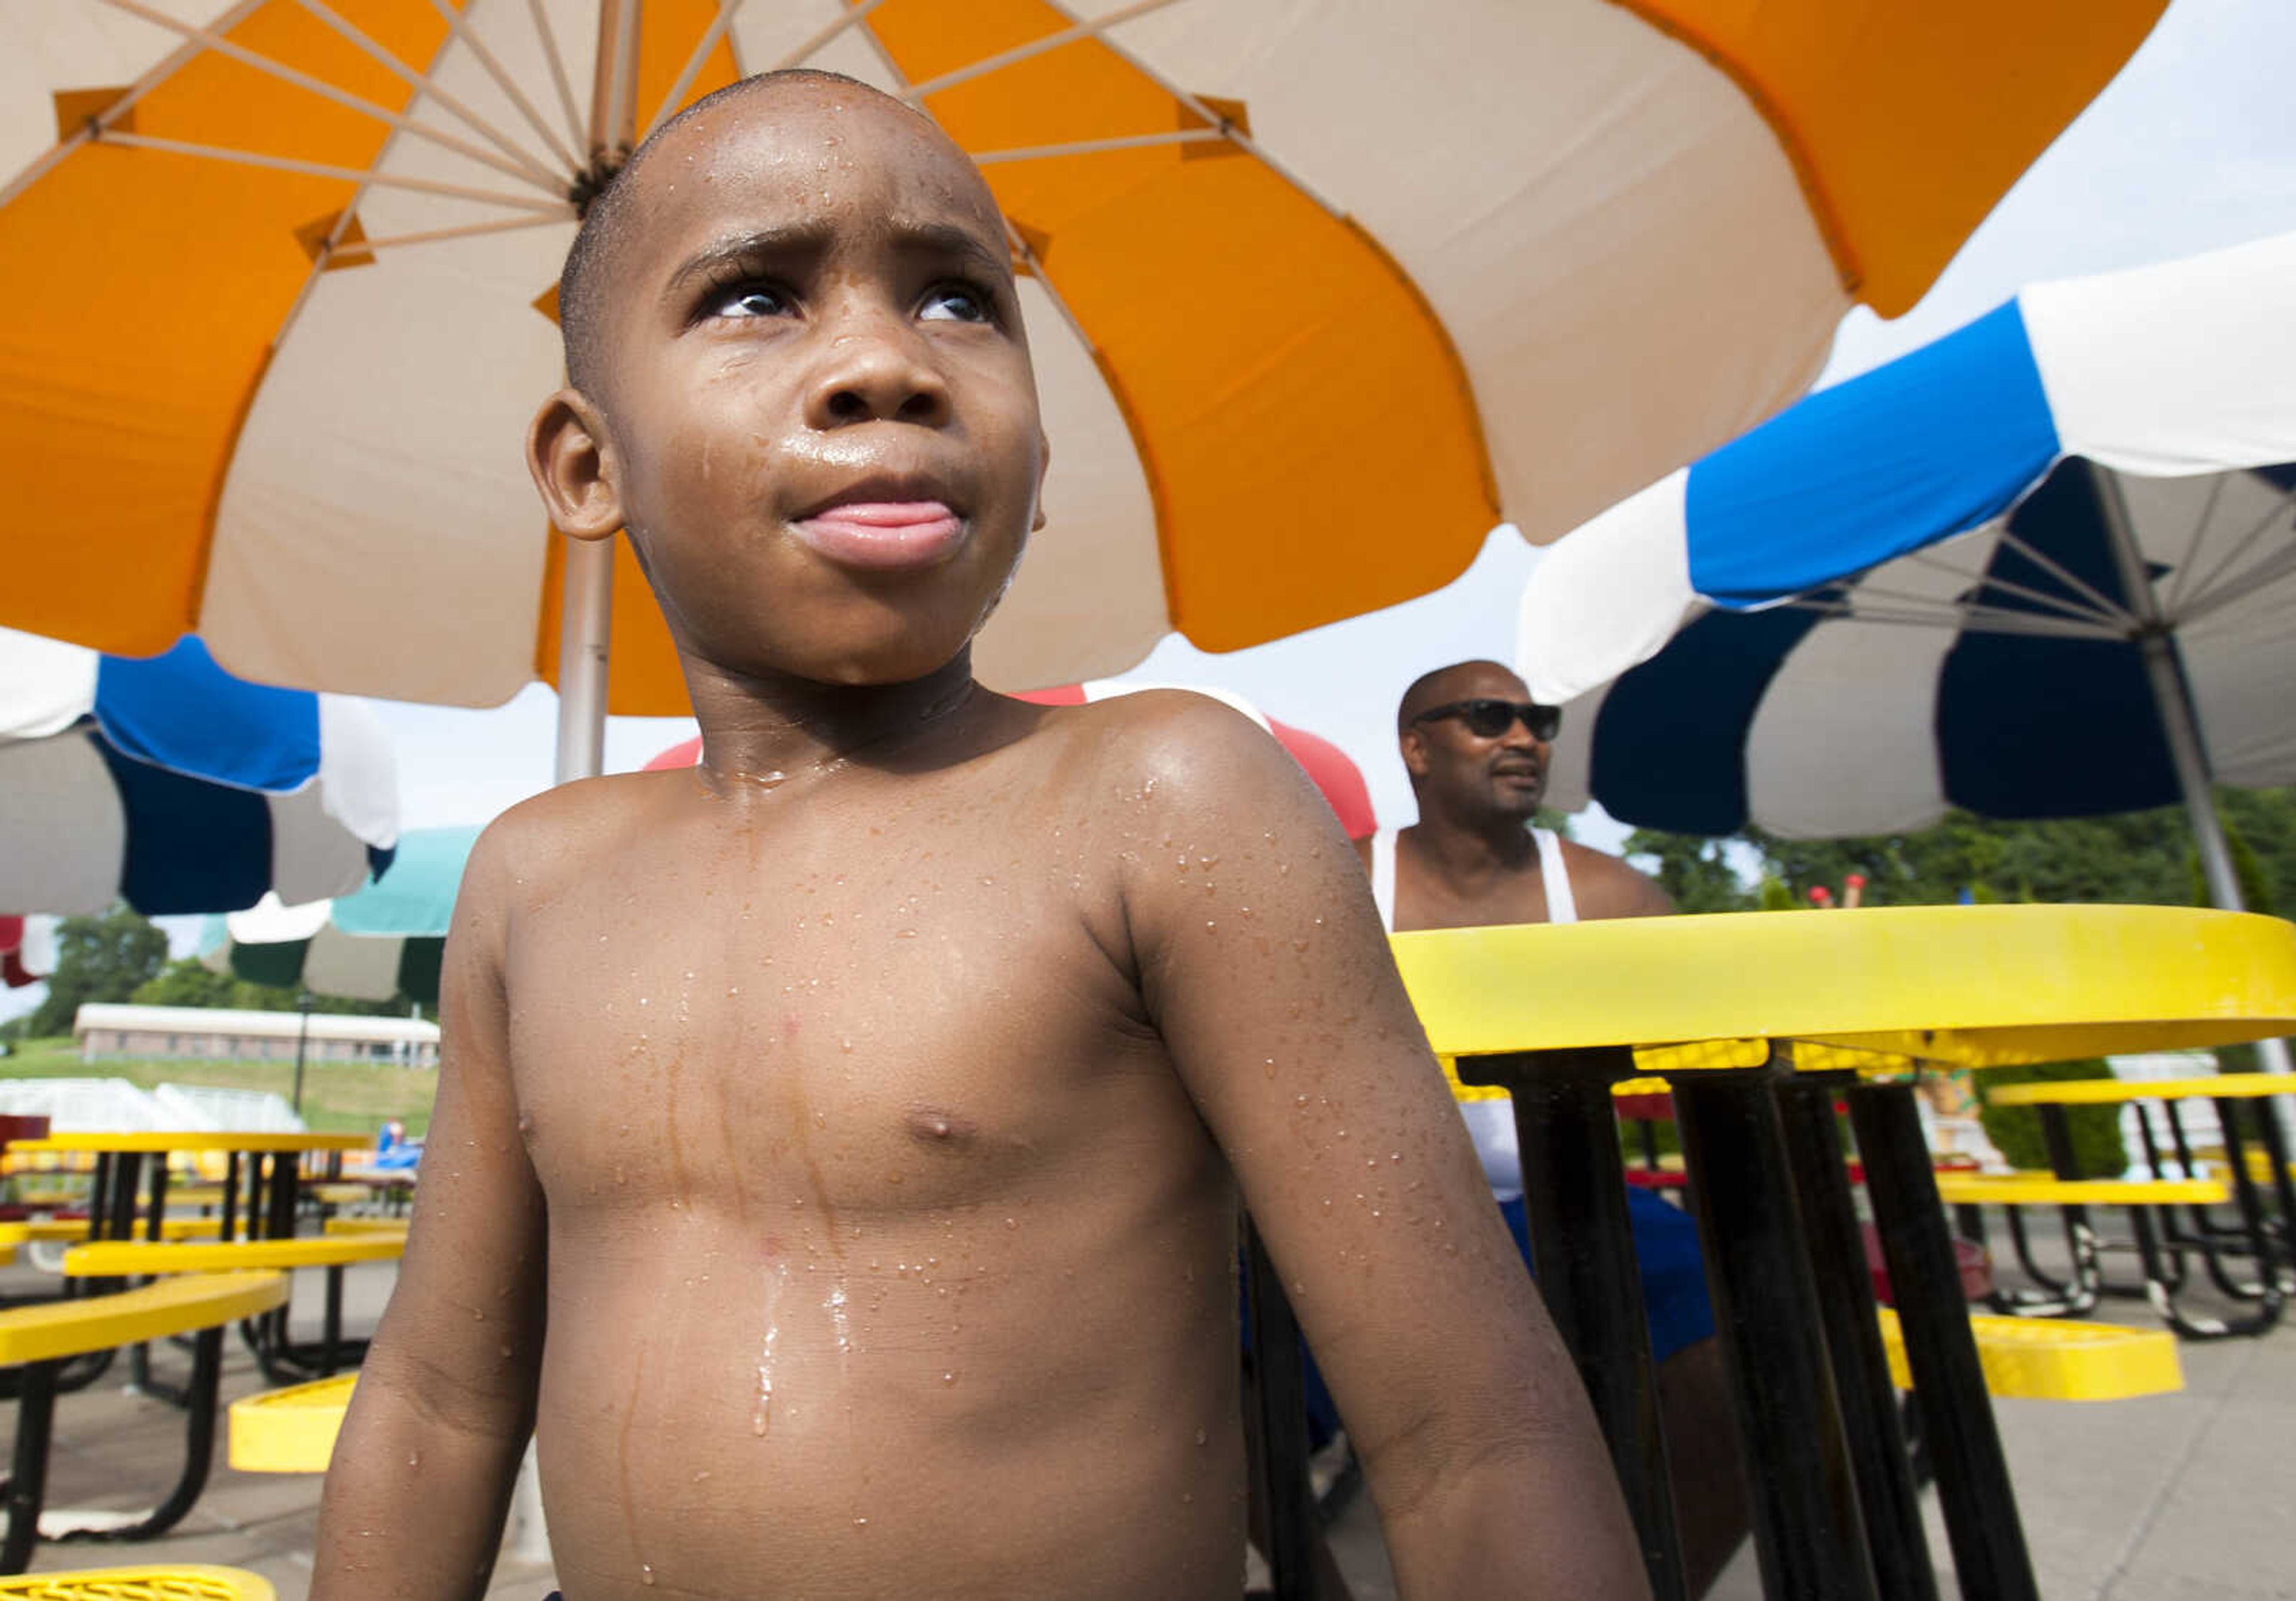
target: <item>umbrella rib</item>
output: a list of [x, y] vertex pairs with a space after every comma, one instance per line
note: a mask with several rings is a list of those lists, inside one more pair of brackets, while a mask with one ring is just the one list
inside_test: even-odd
[[299, 0], [299, 4], [396, 76], [432, 100], [544, 183], [557, 189], [568, 182], [566, 174], [555, 173], [522, 146], [455, 96], [439, 87], [429, 76], [415, 70], [338, 13], [325, 0]]
[[[1112, 21], [1122, 20], [1120, 13], [1090, 25], [1102, 44], [1211, 127], [1219, 129], [1241, 149], [1259, 160], [1291, 186], [1336, 219], [1346, 220], [1349, 213], [1271, 154], [1233, 121], [1207, 106], [1199, 96], [1180, 87], [1125, 45], [1102, 30]], [[1053, 10], [1077, 22], [1076, 14], [1062, 0], [1047, 0]]]
[[2296, 568], [2296, 542], [2267, 556], [2238, 577], [2216, 583], [2194, 598], [2176, 621], [2183, 623], [2199, 620], [2252, 593], [2258, 587], [2280, 578]]
[[467, 24], [471, 12], [455, 10], [446, 0], [432, 0], [433, 6], [449, 24], [450, 37], [463, 43], [495, 82], [556, 157], [564, 162], [570, 173], [582, 170], [586, 163], [563, 144], [493, 53]]
[[288, 65], [241, 46], [209, 31], [179, 22], [137, 0], [102, 0], [103, 4], [176, 33], [209, 51], [355, 112], [371, 118], [552, 193], [561, 181], [547, 175], [538, 178], [535, 173], [455, 136], [374, 103]]
[[[816, 53], [861, 22], [882, 4], [884, 0], [860, 0], [860, 4], [852, 5], [835, 20], [824, 27], [779, 60], [771, 70], [785, 70], [800, 65]], [[888, 60], [886, 64], [898, 80], [901, 76]]]
[[[200, 54], [198, 45], [187, 43], [178, 47], [135, 82], [127, 92], [94, 116], [0, 186], [0, 207], [5, 207], [78, 148], [95, 139], [127, 115], [144, 95]], [[238, 0], [238, 4], [210, 25], [217, 29], [234, 28], [266, 0]]]
[[644, 127], [641, 143], [681, 104], [709, 56], [722, 37], [744, 0], [719, 0], [718, 11], [709, 27], [705, 29], [672, 86]]
[[528, 0], [528, 5], [569, 129], [575, 144], [584, 141], [583, 120], [554, 32], [550, 24], [542, 0]]
[[[2163, 603], [2163, 612], [2173, 618], [2177, 613], [2199, 567], [2198, 554], [2206, 538], [2227, 474], [2215, 474], [2210, 479], [2208, 495], [2193, 525], [2191, 541], [2186, 549], [2185, 560], [2177, 566], [2169, 595]], [[2209, 575], [2210, 584], [2225, 569], [2236, 555], [2218, 565]]]
[[365, 252], [538, 227], [576, 220], [578, 214], [570, 203], [551, 213], [362, 239], [336, 254], [354, 258]]
[[1945, 607], [1935, 611], [1856, 605], [1845, 601], [1801, 598], [1784, 603], [1787, 607], [1845, 620], [1974, 632], [2059, 638], [2095, 639], [2117, 642], [2122, 636], [2096, 626], [1987, 608]]
[[1135, 3], [1088, 21], [1078, 21], [1063, 8], [1057, 8], [1071, 17], [1072, 25], [915, 85], [906, 91], [904, 97], [914, 101], [1060, 47], [1088, 38], [1098, 38], [1103, 30], [1172, 4], [1176, 0], [1135, 0]]
[[1011, 247], [1022, 259], [1081, 347], [1097, 361], [1100, 355], [1098, 348], [1046, 273], [1041, 261], [1020, 231], [1007, 218], [1005, 227]]
[[2116, 617], [2069, 599], [2007, 580], [1988, 573], [1972, 574], [1918, 550], [1908, 554], [1906, 559], [1913, 562], [1964, 580], [1974, 590], [1991, 588], [2012, 594], [2073, 618], [2111, 623]]
[[1196, 128], [1185, 130], [1000, 150], [976, 153], [971, 157], [977, 167], [1135, 149], [1187, 144], [1221, 142], [1227, 136], [1217, 128]]
[[2041, 552], [2005, 525], [1997, 535], [2001, 541], [2070, 587], [2086, 595], [2105, 615], [2134, 626], [2140, 622], [2138, 615], [2128, 607], [2117, 603], [2051, 557]]
[[152, 150], [343, 181], [434, 194], [559, 216], [566, 210], [566, 202], [472, 188], [468, 186], [355, 169], [324, 164], [143, 135], [109, 132], [102, 136], [102, 144]]
[[[2204, 580], [2194, 586], [2204, 595], [2213, 595], [2221, 587], [2224, 576], [2243, 559], [2259, 538], [2268, 532], [2274, 524], [2288, 508], [2288, 502], [2284, 500], [2268, 508], [2245, 532], [2224, 558], [2216, 563]], [[2169, 613], [2172, 618], [2178, 613], [2172, 609]]]

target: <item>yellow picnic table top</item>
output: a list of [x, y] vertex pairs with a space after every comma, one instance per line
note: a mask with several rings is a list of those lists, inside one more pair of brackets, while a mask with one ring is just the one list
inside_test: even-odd
[[1988, 1088], [1986, 1098], [1993, 1105], [2083, 1104], [2123, 1103], [2144, 1099], [2178, 1099], [2201, 1097], [2250, 1098], [2296, 1094], [2296, 1077], [2260, 1072], [2197, 1076], [2185, 1079], [2149, 1080], [2087, 1080], [2028, 1083]]
[[11, 1153], [102, 1153], [121, 1154], [329, 1152], [363, 1149], [372, 1143], [367, 1136], [305, 1132], [207, 1130], [146, 1131], [85, 1131], [53, 1134], [41, 1138], [10, 1142]]
[[[1390, 936], [1394, 954], [1435, 1051], [1447, 1055], [1759, 1039], [1796, 1040], [1972, 1067], [2079, 1059], [2118, 1052], [2220, 1044], [2296, 1032], [2296, 926], [2276, 917], [2188, 907], [2002, 905], [1685, 915], [1419, 932]], [[1667, 1071], [1696, 1071], [1698, 1053], [1677, 1052]]]

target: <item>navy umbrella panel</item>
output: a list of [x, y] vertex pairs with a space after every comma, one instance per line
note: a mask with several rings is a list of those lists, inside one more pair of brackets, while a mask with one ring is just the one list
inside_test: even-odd
[[1568, 703], [1549, 790], [1558, 806], [1599, 800], [1615, 817], [1646, 826], [1718, 835], [1753, 824], [1793, 838], [1884, 833], [1926, 827], [1953, 805], [2004, 819], [2084, 816], [2186, 801], [2219, 903], [2237, 903], [2207, 785], [2296, 784], [2296, 234], [2156, 267], [2034, 287], [1985, 318], [1896, 362], [1815, 396], [1552, 546], [1524, 591], [1518, 658], [1535, 695]]
[[121, 899], [147, 915], [226, 911], [252, 906], [270, 891], [305, 900], [349, 890], [388, 866], [398, 834], [396, 768], [387, 741], [365, 708], [348, 698], [252, 685], [222, 671], [194, 637], [152, 659], [128, 660], [0, 629], [0, 909], [63, 914], [93, 913]]

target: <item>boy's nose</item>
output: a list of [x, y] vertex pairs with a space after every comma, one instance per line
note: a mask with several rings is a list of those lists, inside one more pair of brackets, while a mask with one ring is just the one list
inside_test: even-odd
[[880, 324], [850, 329], [836, 336], [815, 375], [808, 399], [808, 422], [823, 431], [869, 421], [895, 421], [937, 427], [949, 420], [950, 399], [945, 377], [924, 357], [915, 334]]

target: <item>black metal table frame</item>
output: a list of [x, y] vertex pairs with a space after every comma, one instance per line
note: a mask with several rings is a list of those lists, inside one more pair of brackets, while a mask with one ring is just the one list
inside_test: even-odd
[[[1759, 1068], [1687, 1072], [1671, 1080], [1718, 1325], [1750, 1466], [1754, 1533], [1767, 1596], [1802, 1601], [1927, 1601], [1936, 1591], [1919, 1525], [1832, 1107], [1837, 1088], [1848, 1097], [1963, 1593], [1972, 1601], [2038, 1601], [2038, 1593], [1910, 1085], [1795, 1078], [1786, 1046]], [[1617, 1466], [1658, 1601], [1681, 1597], [1683, 1582], [1648, 1335], [1640, 1295], [1611, 1086], [1636, 1074], [1632, 1049], [1621, 1047], [1460, 1057], [1461, 1081], [1510, 1092], [1521, 1149], [1530, 1239], [1543, 1295], [1578, 1365]]]
[[[300, 1200], [304, 1149], [280, 1151], [228, 1151], [221, 1195], [217, 1237], [227, 1242], [240, 1237], [242, 1218], [248, 1240], [293, 1238]], [[89, 1202], [89, 1243], [136, 1239], [139, 1196], [145, 1198], [141, 1215], [144, 1240], [161, 1242], [168, 1200], [168, 1151], [97, 1152]], [[328, 1267], [323, 1327], [319, 1341], [298, 1344], [289, 1335], [290, 1307], [283, 1305], [241, 1325], [242, 1336], [267, 1380], [284, 1384], [328, 1376], [362, 1359], [366, 1342], [342, 1336], [342, 1268]], [[152, 1377], [147, 1348], [139, 1345], [129, 1350], [130, 1380], [141, 1390], [180, 1406], [193, 1397]], [[125, 1286], [124, 1279], [92, 1277], [67, 1282], [66, 1294], [101, 1293]], [[326, 1151], [326, 1178], [340, 1175], [341, 1152]]]

